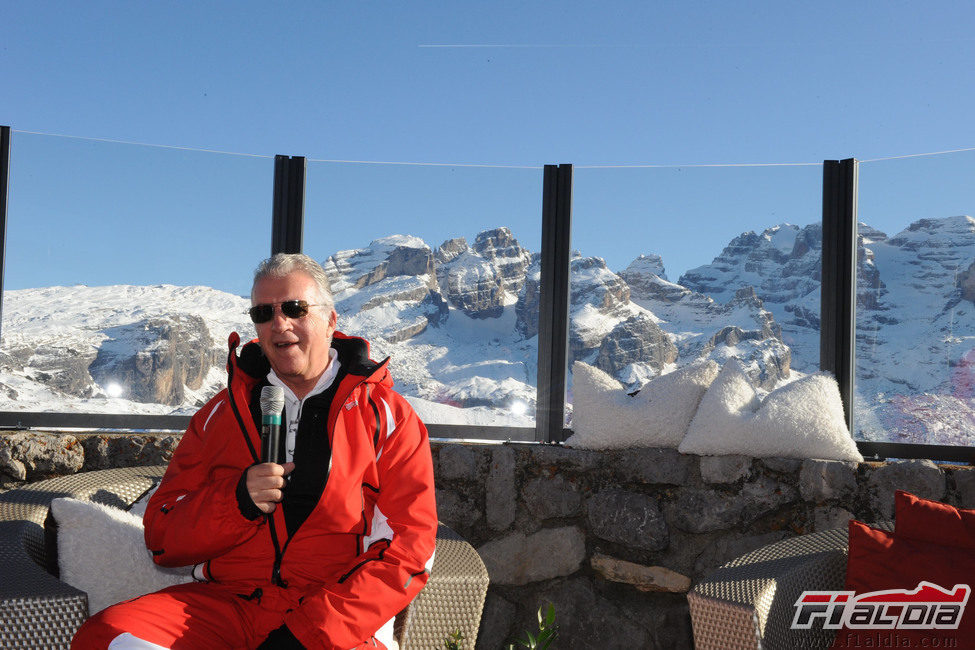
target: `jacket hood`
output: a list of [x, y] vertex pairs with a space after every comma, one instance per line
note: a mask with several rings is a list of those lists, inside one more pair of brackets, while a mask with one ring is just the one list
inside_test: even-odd
[[[363, 377], [366, 382], [392, 385], [392, 380], [388, 370], [389, 357], [380, 362], [376, 362], [369, 357], [369, 343], [366, 339], [347, 335], [335, 330], [331, 345], [337, 352], [339, 362], [348, 374]], [[228, 371], [231, 364], [242, 372], [251, 381], [261, 381], [266, 377], [271, 367], [259, 344], [258, 339], [251, 340], [242, 347], [238, 357], [236, 350], [242, 340], [237, 332], [232, 332], [228, 339]]]

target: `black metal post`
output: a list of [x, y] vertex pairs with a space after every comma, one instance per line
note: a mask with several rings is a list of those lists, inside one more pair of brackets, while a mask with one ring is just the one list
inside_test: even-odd
[[537, 400], [536, 411], [536, 440], [543, 442], [560, 442], [564, 440], [567, 356], [568, 351], [569, 284], [571, 219], [572, 164], [544, 166], [539, 319]]
[[275, 155], [275, 163], [271, 253], [301, 253], [302, 249], [306, 160], [300, 156]]
[[849, 430], [855, 434], [853, 419], [853, 402], [855, 375], [855, 337], [858, 162], [853, 158], [840, 161], [826, 160], [823, 167], [823, 223], [821, 306], [820, 327], [821, 333], [820, 368], [834, 374], [838, 383]]
[[10, 156], [11, 127], [7, 126], [0, 126], [0, 323], [2, 323], [3, 289], [3, 282], [5, 271], [5, 251], [7, 208]]

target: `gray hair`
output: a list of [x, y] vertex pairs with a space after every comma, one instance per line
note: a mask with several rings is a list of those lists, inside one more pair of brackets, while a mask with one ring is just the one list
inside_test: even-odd
[[299, 253], [278, 253], [262, 261], [255, 270], [251, 294], [253, 299], [253, 287], [261, 280], [268, 278], [280, 278], [296, 272], [304, 273], [312, 278], [317, 288], [320, 304], [324, 306], [327, 312], [334, 309], [334, 300], [331, 292], [329, 280], [326, 273], [319, 263], [307, 255]]

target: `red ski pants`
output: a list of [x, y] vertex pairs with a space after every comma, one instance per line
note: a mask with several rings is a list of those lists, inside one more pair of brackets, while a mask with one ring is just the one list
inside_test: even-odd
[[[71, 650], [105, 650], [114, 639], [126, 633], [153, 644], [174, 650], [252, 649], [260, 645], [271, 632], [282, 625], [284, 616], [297, 605], [297, 593], [269, 585], [258, 590], [212, 583], [189, 583], [175, 586], [106, 608], [86, 621], [72, 641]], [[384, 647], [370, 644], [361, 647]]]

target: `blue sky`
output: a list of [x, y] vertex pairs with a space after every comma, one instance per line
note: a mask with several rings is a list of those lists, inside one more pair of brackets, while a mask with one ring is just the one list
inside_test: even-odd
[[[309, 161], [304, 249], [317, 258], [393, 233], [417, 234], [435, 247], [445, 239], [507, 224], [529, 249], [539, 249], [542, 164], [576, 164], [573, 246], [619, 270], [640, 253], [660, 253], [672, 281], [689, 268], [709, 262], [734, 235], [786, 222], [804, 225], [820, 219], [821, 171], [817, 166], [693, 167], [697, 164], [808, 163], [850, 157], [864, 160], [975, 147], [973, 80], [975, 76], [975, 4], [968, 2], [215, 2], [0, 2], [0, 123], [14, 128], [6, 253], [6, 289], [74, 283], [205, 284], [245, 293], [250, 270], [268, 252], [273, 154], [303, 155], [313, 161], [340, 160], [477, 164], [489, 167], [372, 165]], [[872, 162], [861, 165], [860, 217], [873, 226], [895, 232], [917, 218], [975, 213], [975, 151], [932, 157]], [[36, 132], [247, 154], [230, 155], [41, 136]], [[675, 165], [667, 168], [591, 169], [642, 164]]]

